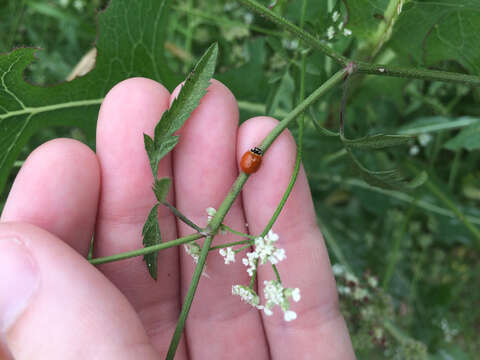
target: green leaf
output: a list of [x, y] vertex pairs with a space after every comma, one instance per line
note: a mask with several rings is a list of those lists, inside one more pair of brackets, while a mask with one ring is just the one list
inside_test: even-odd
[[390, 43], [394, 50], [399, 54], [426, 67], [437, 64], [442, 61], [454, 59], [473, 74], [480, 74], [480, 53], [478, 49], [480, 29], [480, 3], [476, 0], [459, 0], [453, 1], [443, 0], [408, 1], [404, 6], [403, 11], [395, 26]]
[[463, 148], [469, 151], [480, 149], [480, 121], [479, 121], [469, 126], [464, 128], [453, 138], [448, 141], [444, 144], [444, 148], [454, 151], [456, 151]]
[[[162, 243], [158, 219], [158, 204], [156, 204], [151, 210], [145, 223], [142, 230], [143, 242], [144, 247], [156, 245]], [[157, 264], [158, 252], [154, 252], [144, 256], [144, 261], [146, 262], [148, 270], [153, 279], [157, 281], [157, 274], [158, 268]]]
[[168, 110], [163, 113], [162, 117], [155, 127], [153, 139], [144, 134], [145, 147], [147, 152], [154, 177], [156, 177], [158, 170], [158, 163], [167, 153], [173, 149], [178, 142], [178, 137], [171, 135], [183, 125], [193, 111], [199, 104], [201, 99], [205, 94], [214, 73], [218, 51], [218, 46], [215, 42], [207, 50], [187, 78], [178, 95]]
[[175, 147], [179, 140], [179, 136], [173, 136], [161, 138], [156, 145], [152, 138], [146, 134], [144, 134], [144, 142], [146, 151], [149, 158], [150, 165], [155, 179], [157, 174], [159, 161]]
[[218, 43], [213, 43], [206, 51], [187, 78], [181, 89], [179, 94], [173, 102], [169, 110], [165, 111], [160, 121], [155, 128], [155, 134], [154, 141], [156, 144], [156, 139], [160, 139], [171, 135], [181, 127], [200, 102], [201, 98], [206, 94], [210, 81], [213, 76], [217, 59], [218, 51]]
[[342, 140], [345, 145], [349, 147], [359, 148], [376, 149], [381, 149], [394, 146], [405, 144], [412, 140], [413, 138], [412, 136], [400, 135], [391, 135], [375, 134], [377, 135], [368, 136], [352, 140], [344, 138]]
[[354, 155], [351, 150], [346, 149], [354, 169], [361, 177], [369, 185], [387, 189], [399, 190], [404, 191], [411, 190], [422, 185], [428, 179], [427, 172], [422, 172], [409, 182], [405, 180], [403, 176], [400, 173], [398, 169], [394, 169], [383, 171], [373, 171], [364, 167]]
[[112, 0], [108, 8], [98, 16], [98, 36], [96, 46], [98, 52], [95, 68], [89, 73], [72, 81], [46, 87], [35, 86], [23, 80], [23, 73], [27, 66], [34, 61], [34, 53], [38, 50], [31, 48], [20, 48], [6, 54], [0, 54], [0, 191], [2, 190], [12, 166], [21, 150], [32, 134], [44, 127], [55, 125], [74, 126], [86, 129], [95, 127], [99, 106], [107, 92], [117, 83], [127, 78], [138, 76], [148, 77], [162, 83], [171, 89], [178, 80], [168, 68], [164, 55], [164, 40], [167, 28], [170, 0], [143, 0], [139, 1], [119, 0]]
[[169, 191], [171, 186], [171, 179], [167, 177], [159, 179], [156, 179], [153, 186], [153, 190], [157, 199], [159, 203], [161, 203], [165, 202]]

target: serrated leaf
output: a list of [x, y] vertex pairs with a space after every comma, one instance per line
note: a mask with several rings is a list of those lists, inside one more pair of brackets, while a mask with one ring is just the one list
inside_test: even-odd
[[456, 151], [462, 148], [471, 151], [480, 149], [480, 121], [477, 122], [469, 126], [464, 128], [454, 137], [445, 143], [444, 147], [449, 150]]
[[345, 145], [354, 148], [380, 149], [406, 144], [414, 138], [412, 136], [400, 135], [393, 135], [375, 134], [377, 135], [368, 136], [352, 140], [344, 138], [342, 140]]
[[167, 177], [162, 178], [158, 179], [157, 180], [156, 178], [153, 186], [153, 190], [157, 199], [159, 203], [161, 203], [165, 202], [169, 191], [171, 186], [171, 179]]
[[168, 8], [171, 0], [112, 0], [107, 9], [98, 15], [98, 35], [96, 45], [98, 52], [95, 68], [89, 73], [72, 81], [48, 87], [35, 86], [23, 80], [23, 73], [26, 67], [34, 61], [34, 53], [38, 50], [31, 48], [20, 48], [6, 54], [0, 54], [0, 191], [3, 190], [7, 177], [15, 160], [30, 136], [43, 127], [55, 125], [70, 126], [85, 128], [94, 128], [98, 113], [99, 106], [107, 92], [117, 83], [129, 77], [142, 76], [161, 82], [170, 89], [177, 83], [177, 79], [169, 69], [164, 56], [164, 40], [168, 23]]
[[179, 136], [173, 136], [162, 138], [163, 139], [156, 144], [152, 138], [146, 134], [144, 134], [144, 142], [146, 151], [149, 158], [150, 165], [155, 178], [157, 174], [159, 161], [175, 147], [179, 140]]
[[409, 182], [405, 180], [403, 176], [400, 173], [398, 169], [394, 169], [383, 171], [373, 171], [368, 169], [363, 166], [350, 150], [346, 149], [354, 169], [361, 177], [369, 185], [387, 189], [399, 190], [404, 191], [411, 190], [423, 184], [427, 180], [427, 175], [424, 171]]
[[154, 140], [155, 144], [163, 138], [171, 135], [181, 127], [193, 111], [198, 105], [202, 97], [205, 95], [211, 79], [214, 73], [218, 52], [218, 44], [214, 42], [207, 50], [196, 65], [185, 81], [178, 95], [168, 110], [164, 112], [160, 121], [155, 128]]
[[155, 127], [153, 139], [144, 134], [144, 138], [145, 148], [147, 152], [155, 179], [158, 171], [158, 163], [167, 153], [173, 149], [178, 142], [178, 137], [171, 135], [183, 125], [193, 111], [198, 105], [202, 97], [205, 95], [211, 79], [214, 73], [218, 51], [218, 46], [215, 42], [207, 50], [196, 65], [185, 81], [178, 95], [168, 110], [164, 112], [160, 120]]
[[[160, 230], [158, 220], [158, 204], [156, 204], [151, 210], [144, 225], [142, 230], [143, 242], [144, 247], [156, 245], [162, 243]], [[149, 272], [153, 279], [157, 281], [157, 277], [158, 265], [157, 267], [158, 252], [154, 252], [144, 256], [144, 260], [146, 263]]]

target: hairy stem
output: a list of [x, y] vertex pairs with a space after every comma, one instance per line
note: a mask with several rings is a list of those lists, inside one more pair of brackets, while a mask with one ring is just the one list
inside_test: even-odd
[[193, 234], [167, 242], [151, 246], [142, 248], [135, 250], [109, 256], [96, 258], [89, 260], [90, 264], [97, 265], [112, 262], [129, 258], [148, 254], [186, 243], [188, 243], [201, 238], [205, 236], [201, 234], [197, 233]]
[[252, 10], [280, 26], [280, 27], [294, 35], [308, 45], [315, 49], [319, 50], [344, 67], [350, 62], [356, 63], [358, 73], [372, 74], [386, 76], [400, 77], [460, 83], [476, 86], [480, 86], [480, 77], [471, 75], [433, 70], [413, 68], [395, 67], [378, 64], [372, 64], [364, 62], [356, 62], [343, 56], [327, 46], [324, 42], [316, 38], [307, 32], [260, 4], [254, 0], [236, 0], [240, 3], [248, 7]]

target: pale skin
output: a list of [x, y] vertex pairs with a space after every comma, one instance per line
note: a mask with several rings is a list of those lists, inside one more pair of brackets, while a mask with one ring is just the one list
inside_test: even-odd
[[[98, 118], [96, 154], [83, 144], [70, 139], [57, 139], [42, 145], [30, 155], [20, 171], [10, 192], [1, 217], [0, 238], [15, 237], [25, 243], [36, 264], [40, 282], [26, 309], [3, 336], [16, 359], [154, 359], [165, 357], [195, 265], [181, 246], [161, 251], [158, 258], [158, 282], [151, 279], [141, 256], [95, 267], [85, 260], [92, 235], [95, 230], [94, 258], [141, 248], [142, 226], [155, 200], [151, 187], [153, 179], [143, 143], [143, 133], [152, 134], [154, 126], [172, 100], [172, 95], [159, 83], [144, 78], [133, 78], [116, 85], [104, 99]], [[175, 359], [355, 359], [345, 323], [339, 311], [335, 283], [323, 238], [318, 227], [307, 180], [302, 168], [289, 200], [273, 228], [280, 237], [278, 245], [286, 250], [287, 259], [278, 265], [284, 287], [300, 287], [302, 299], [291, 306], [299, 318], [285, 323], [280, 308], [274, 308], [274, 316], [268, 317], [230, 294], [233, 284], [248, 285], [250, 280], [239, 254], [234, 264], [226, 265], [216, 250], [207, 257], [207, 276], [201, 279]], [[180, 143], [170, 154], [160, 161], [159, 175], [173, 178], [168, 200], [193, 221], [203, 227], [207, 221], [206, 207], [218, 207], [239, 173], [238, 161], [245, 151], [259, 144], [278, 120], [258, 116], [238, 126], [238, 106], [232, 93], [221, 83], [213, 81], [206, 96], [180, 131]], [[224, 221], [230, 228], [256, 235], [261, 233], [272, 215], [288, 184], [295, 162], [296, 146], [291, 134], [285, 131], [273, 144], [264, 156], [260, 170], [251, 176]], [[159, 222], [164, 242], [191, 234], [194, 230], [177, 220], [166, 207], [160, 207]], [[258, 283], [275, 278], [267, 264], [258, 270]], [[238, 236], [228, 234], [216, 236], [213, 245], [241, 240]]]

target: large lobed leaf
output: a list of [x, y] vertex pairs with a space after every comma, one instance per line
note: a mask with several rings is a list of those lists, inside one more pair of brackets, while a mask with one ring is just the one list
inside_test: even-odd
[[425, 66], [435, 65], [441, 61], [455, 59], [473, 74], [480, 74], [480, 2], [476, 0], [425, 0], [409, 2], [405, 4], [401, 15], [395, 25], [391, 41], [391, 45], [398, 53], [407, 58], [413, 58], [416, 62]]
[[168, 11], [170, 0], [141, 0], [137, 1], [119, 0], [112, 0], [108, 8], [98, 16], [98, 36], [96, 44], [98, 52], [95, 68], [86, 75], [69, 82], [47, 87], [35, 86], [24, 81], [22, 75], [25, 69], [34, 59], [34, 53], [38, 50], [31, 48], [19, 48], [7, 54], [0, 54], [0, 191], [2, 190], [12, 166], [21, 149], [32, 134], [42, 127], [56, 125], [92, 128], [96, 121], [99, 105], [108, 91], [117, 83], [127, 78], [138, 76], [148, 77], [161, 82], [170, 89], [175, 85], [177, 79], [169, 69], [164, 58], [164, 42], [167, 24]]

